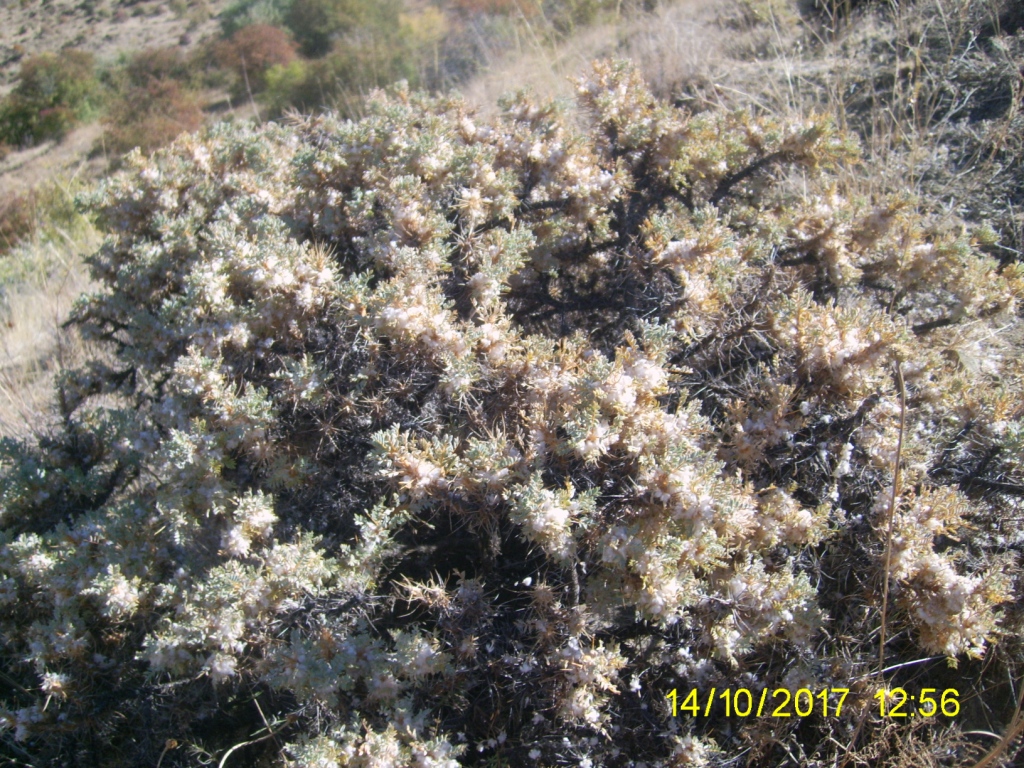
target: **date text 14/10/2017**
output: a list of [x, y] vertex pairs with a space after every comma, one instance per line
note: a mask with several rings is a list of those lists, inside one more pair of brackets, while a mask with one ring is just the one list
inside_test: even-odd
[[[717, 715], [722, 707], [715, 708], [715, 703], [724, 704], [725, 717], [779, 717], [840, 716], [850, 688], [829, 688], [814, 692], [806, 688], [800, 688], [794, 692], [784, 688], [764, 689], [758, 693], [743, 688], [719, 690], [712, 687], [706, 697], [702, 697], [696, 689], [692, 689], [681, 700], [676, 689], [672, 689], [665, 697], [671, 701], [673, 718], [687, 713], [694, 717], [710, 717], [713, 710]], [[904, 688], [879, 689], [872, 697], [878, 701], [880, 717], [885, 718], [955, 716], [960, 713], [959, 692], [955, 689], [946, 689], [941, 692], [933, 688], [924, 688], [918, 693], [911, 695]]]

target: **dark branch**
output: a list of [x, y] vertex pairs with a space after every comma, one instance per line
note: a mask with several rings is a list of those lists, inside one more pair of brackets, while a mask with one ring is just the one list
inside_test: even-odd
[[709, 204], [716, 205], [732, 192], [733, 187], [771, 165], [786, 159], [787, 153], [778, 151], [767, 155], [743, 169], [722, 179], [709, 199]]
[[962, 487], [969, 488], [973, 487], [991, 491], [1024, 497], [1024, 485], [1002, 481], [999, 481], [976, 477], [965, 477], [960, 483]]
[[945, 317], [923, 323], [917, 324], [912, 327], [913, 332], [917, 335], [922, 335], [935, 329], [951, 325], [956, 321], [950, 317]]

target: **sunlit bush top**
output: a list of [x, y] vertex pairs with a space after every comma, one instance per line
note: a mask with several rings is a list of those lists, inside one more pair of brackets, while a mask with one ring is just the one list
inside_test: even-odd
[[[654, 99], [628, 65], [600, 64], [578, 84], [578, 109], [511, 97], [493, 123], [479, 120], [458, 100], [432, 100], [399, 89], [375, 95], [358, 123], [322, 116], [283, 126], [218, 126], [149, 157], [138, 153], [88, 201], [111, 234], [91, 262], [100, 291], [79, 301], [74, 320], [104, 353], [58, 382], [63, 427], [31, 444], [4, 443], [0, 517], [0, 612], [5, 738], [22, 754], [101, 765], [196, 765], [241, 744], [238, 760], [306, 766], [455, 766], [499, 758], [515, 765], [713, 763], [732, 749], [724, 722], [672, 720], [664, 696], [673, 687], [851, 686], [875, 668], [886, 561], [889, 567], [886, 664], [932, 656], [981, 657], [1002, 632], [1002, 606], [1014, 598], [1013, 566], [993, 532], [1010, 496], [985, 496], [1018, 473], [1022, 441], [1021, 362], [1006, 351], [1023, 282], [1019, 269], [980, 256], [970, 232], [921, 219], [910, 199], [847, 200], [830, 169], [856, 160], [855, 145], [819, 116], [792, 123], [744, 113], [689, 114]], [[764, 721], [735, 724], [772, 761]]]

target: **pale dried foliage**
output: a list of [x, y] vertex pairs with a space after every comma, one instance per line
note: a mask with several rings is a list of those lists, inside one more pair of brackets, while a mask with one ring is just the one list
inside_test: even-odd
[[[937, 227], [901, 197], [875, 201], [849, 196], [835, 170], [856, 157], [856, 146], [820, 114], [791, 121], [726, 109], [692, 114], [656, 99], [634, 67], [603, 62], [577, 83], [577, 112], [517, 95], [486, 121], [457, 99], [430, 100], [400, 89], [376, 95], [357, 123], [322, 115], [283, 126], [213, 128], [148, 158], [136, 152], [89, 200], [110, 234], [89, 263], [101, 288], [72, 312], [84, 338], [105, 349], [59, 379], [60, 424], [38, 439], [5, 442], [0, 566], [6, 673], [21, 686], [1, 712], [15, 747], [51, 760], [86, 749], [89, 723], [103, 722], [115, 762], [151, 762], [173, 737], [226, 757], [238, 746], [204, 730], [198, 712], [217, 719], [221, 696], [261, 702], [247, 717], [265, 758], [297, 765], [458, 765], [493, 756], [627, 765], [634, 758], [708, 766], [727, 759], [728, 720], [662, 722], [668, 687], [842, 687], [871, 673], [883, 580], [892, 588], [888, 660], [981, 658], [1003, 634], [1004, 606], [1014, 598], [1014, 560], [994, 542], [999, 506], [970, 491], [1005, 487], [1021, 437], [1020, 367], [1004, 360], [999, 339], [1014, 326], [1024, 275], [985, 256], [969, 230]], [[863, 702], [801, 747], [833, 757]], [[782, 754], [752, 721], [741, 728], [764, 760]], [[805, 189], [771, 183], [781, 170], [802, 174]], [[909, 390], [905, 412], [891, 375], [899, 364]], [[895, 464], [903, 463], [897, 504], [889, 510]]]
[[[432, 99], [398, 88], [374, 96], [356, 123], [328, 115], [280, 125], [215, 127], [148, 158], [136, 153], [89, 200], [111, 235], [89, 261], [101, 289], [75, 306], [75, 325], [94, 348], [58, 381], [59, 425], [3, 444], [0, 525], [1, 671], [17, 688], [0, 696], [3, 749], [54, 763], [198, 765], [244, 753], [268, 764], [304, 766], [612, 765], [958, 765], [981, 756], [977, 733], [1008, 731], [985, 765], [1012, 758], [1020, 708], [1011, 681], [1021, 672], [1019, 563], [1024, 464], [1020, 303], [1024, 268], [995, 254], [996, 234], [932, 203], [927, 184], [870, 178], [875, 163], [913, 157], [875, 131], [863, 166], [854, 140], [825, 115], [837, 102], [806, 95], [807, 83], [837, 81], [822, 57], [842, 40], [807, 34], [786, 2], [748, 2], [726, 8], [687, 3], [633, 23], [621, 43], [655, 79], [624, 63], [599, 63], [575, 83], [576, 110], [558, 80], [587, 54], [621, 42], [612, 27], [591, 29], [534, 72], [542, 47], [525, 51], [521, 80], [558, 101], [517, 94], [481, 114], [457, 98]], [[771, 719], [667, 718], [665, 692], [712, 689], [852, 688], [845, 714], [793, 724]], [[873, 692], [893, 685], [961, 690], [962, 717], [897, 724], [874, 716]], [[864, 34], [884, 34], [884, 18], [869, 17]], [[710, 43], [715, 23], [736, 33]]]

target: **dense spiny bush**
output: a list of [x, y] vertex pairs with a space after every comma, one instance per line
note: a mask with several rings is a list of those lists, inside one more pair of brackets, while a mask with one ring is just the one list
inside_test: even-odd
[[[600, 65], [579, 84], [580, 113], [514, 96], [493, 123], [480, 122], [459, 100], [377, 93], [358, 123], [323, 115], [288, 126], [217, 126], [148, 158], [136, 152], [90, 201], [111, 235], [90, 263], [103, 289], [79, 302], [74, 321], [111, 354], [59, 380], [63, 427], [30, 443], [4, 442], [0, 542], [3, 714], [9, 753], [53, 764], [188, 766], [233, 756], [303, 766], [367, 766], [725, 764], [745, 749], [753, 764], [782, 764], [795, 748], [824, 762], [886, 727], [866, 717], [874, 687], [884, 572], [888, 560], [887, 666], [911, 661], [917, 685], [947, 687], [945, 656], [968, 666], [1008, 631], [1005, 605], [1016, 595], [1015, 532], [1005, 511], [1020, 488], [1022, 360], [1007, 353], [1023, 275], [978, 253], [969, 232], [933, 227], [907, 199], [845, 200], [829, 169], [854, 157], [854, 147], [819, 116], [792, 123], [744, 113], [689, 114], [656, 101], [628, 65]], [[804, 721], [670, 718], [664, 697], [670, 688], [851, 687], [843, 717]]]
[[58, 53], [46, 53], [26, 59], [21, 65], [18, 84], [0, 103], [0, 143], [17, 147], [31, 145], [47, 139], [60, 138], [82, 118], [99, 106], [100, 90], [91, 54], [76, 50], [68, 50]]

